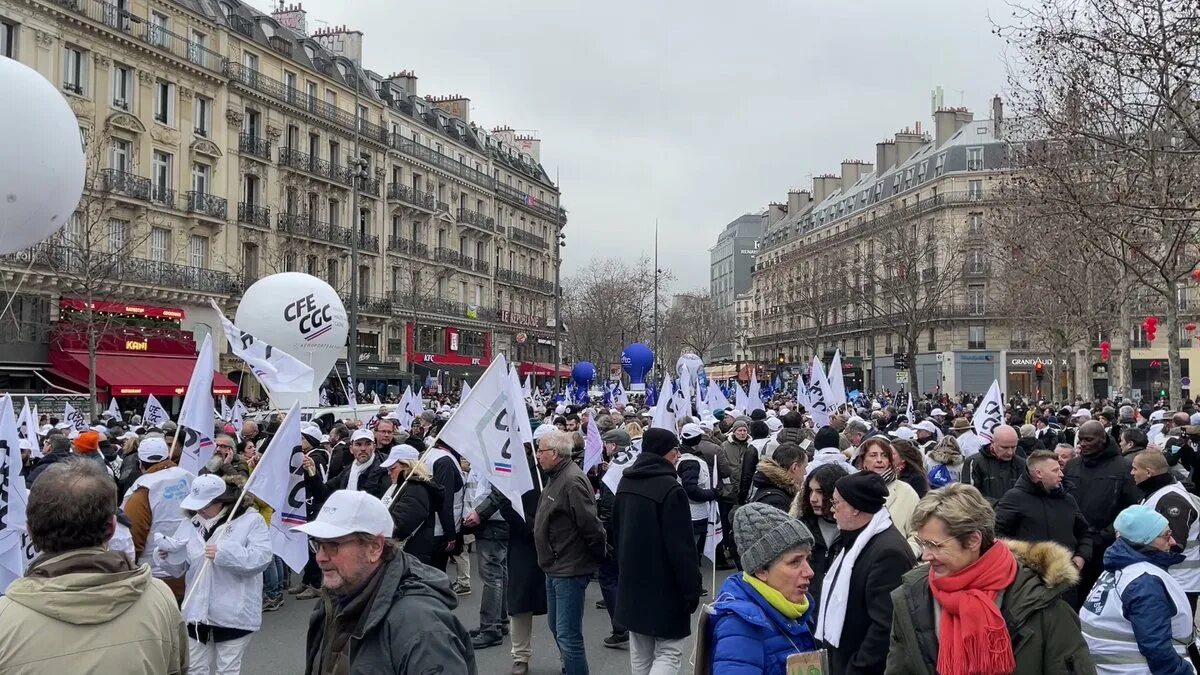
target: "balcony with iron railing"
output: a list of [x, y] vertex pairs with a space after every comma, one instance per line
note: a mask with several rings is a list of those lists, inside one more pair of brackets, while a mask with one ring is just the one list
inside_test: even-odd
[[220, 54], [133, 13], [129, 9], [101, 0], [51, 0], [51, 4], [82, 16], [114, 32], [136, 38], [148, 45], [213, 73], [223, 75], [226, 60]]
[[186, 206], [186, 211], [210, 218], [223, 220], [227, 219], [227, 199], [204, 192], [194, 191], [185, 192]]
[[524, 287], [544, 293], [553, 293], [554, 289], [553, 282], [540, 279], [530, 275], [511, 270], [497, 269], [495, 275], [496, 281]]
[[491, 189], [495, 183], [492, 177], [434, 149], [420, 144], [397, 133], [390, 133], [388, 140], [389, 146], [401, 153], [446, 171], [458, 177], [486, 188]]
[[288, 86], [283, 82], [265, 75], [260, 72], [230, 60], [225, 67], [225, 72], [234, 84], [251, 90], [335, 124], [351, 131], [357, 130], [362, 136], [381, 144], [388, 143], [388, 132], [381, 126], [358, 117], [353, 113], [343, 110], [332, 104]]
[[284, 213], [277, 214], [277, 231], [293, 235], [324, 241], [330, 241], [330, 223], [319, 221], [309, 214], [305, 213]]
[[306, 172], [310, 174], [343, 186], [348, 187], [352, 185], [349, 169], [311, 155], [293, 148], [283, 146], [278, 148], [278, 164], [288, 168]]
[[45, 242], [33, 247], [0, 257], [0, 264], [45, 270], [60, 275], [95, 275], [101, 272], [107, 281], [116, 281], [145, 286], [188, 290], [206, 293], [230, 295], [240, 291], [238, 280], [233, 274], [210, 269], [123, 255], [114, 256], [107, 253]]
[[471, 210], [459, 207], [458, 212], [457, 222], [468, 225], [487, 232], [495, 232], [495, 223], [494, 218], [486, 216], [484, 214]]
[[969, 260], [963, 264], [963, 276], [970, 278], [985, 277], [989, 275], [991, 271], [990, 263], [986, 261]]
[[453, 300], [399, 290], [389, 292], [388, 297], [391, 303], [393, 313], [398, 316], [414, 311], [451, 317], [484, 321], [496, 320], [497, 316], [493, 309]]
[[394, 235], [391, 235], [388, 240], [387, 250], [390, 252], [412, 255], [423, 258], [429, 258], [429, 251], [428, 247], [425, 243]]
[[470, 267], [470, 258], [460, 253], [459, 251], [445, 247], [438, 247], [434, 249], [434, 260], [452, 265], [458, 267]]
[[449, 214], [450, 212], [450, 205], [446, 202], [438, 200], [436, 203], [436, 211]]
[[[361, 294], [357, 298], [357, 305], [361, 313], [384, 316], [390, 316], [393, 310], [391, 298], [386, 296], [377, 296]], [[338, 294], [342, 300], [344, 305], [349, 306], [351, 302], [350, 294], [344, 292]]]
[[434, 195], [425, 192], [400, 183], [390, 183], [388, 186], [387, 199], [399, 201], [414, 207], [425, 210], [429, 212], [434, 212], [436, 205], [436, 200]]
[[381, 180], [377, 178], [364, 178], [359, 180], [359, 190], [361, 194], [376, 198], [380, 197], [381, 184]]
[[270, 228], [270, 207], [260, 205], [251, 203], [241, 202], [238, 205], [238, 211], [237, 222], [261, 228]]
[[540, 236], [519, 229], [515, 226], [509, 226], [508, 236], [510, 240], [534, 248], [545, 250], [549, 247], [545, 239]]
[[507, 185], [495, 183], [495, 192], [500, 198], [519, 207], [557, 223], [566, 223], [566, 211], [561, 208], [556, 208], [537, 199], [530, 194], [523, 193]]
[[150, 202], [172, 209], [176, 208], [175, 198], [176, 194], [175, 190], [170, 188], [163, 184], [151, 184]]
[[361, 250], [372, 253], [379, 253], [380, 236], [364, 232], [359, 232], [357, 245]]
[[149, 200], [152, 192], [152, 184], [150, 179], [127, 172], [114, 169], [102, 169], [100, 173], [100, 191], [140, 200]]
[[262, 159], [268, 162], [271, 161], [270, 140], [254, 134], [241, 133], [239, 136], [239, 152], [246, 156]]

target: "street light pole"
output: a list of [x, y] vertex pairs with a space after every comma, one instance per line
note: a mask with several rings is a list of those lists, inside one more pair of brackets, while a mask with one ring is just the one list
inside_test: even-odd
[[358, 68], [356, 63], [354, 82], [355, 89], [354, 112], [356, 121], [354, 133], [354, 154], [350, 162], [348, 162], [352, 180], [352, 205], [353, 229], [350, 243], [351, 249], [349, 332], [349, 340], [347, 356], [347, 371], [353, 386], [357, 387], [356, 366], [358, 359], [358, 348], [357, 339], [359, 315], [359, 240], [362, 223], [359, 208], [359, 190], [360, 180], [365, 179], [367, 174], [366, 162], [360, 157], [360, 131], [362, 120], [359, 89], [361, 84]]
[[660, 373], [662, 369], [661, 358], [659, 351], [659, 280], [660, 272], [658, 258], [658, 221], [656, 218], [654, 241], [654, 254], [653, 309], [653, 350], [654, 364]]
[[561, 306], [562, 291], [561, 286], [561, 250], [565, 245], [565, 236], [562, 232], [562, 214], [560, 205], [556, 219], [557, 233], [554, 249], [554, 268], [555, 272], [554, 295], [555, 329], [555, 359], [552, 377], [555, 384], [555, 394], [561, 393], [562, 389], [561, 380], [558, 376], [558, 369], [562, 363], [562, 329]]

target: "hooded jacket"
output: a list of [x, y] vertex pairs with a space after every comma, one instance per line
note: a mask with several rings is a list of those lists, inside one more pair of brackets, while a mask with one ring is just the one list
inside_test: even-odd
[[764, 449], [764, 457], [773, 458], [774, 451], [781, 444], [790, 442], [799, 445], [803, 444], [804, 438], [803, 429], [791, 427], [783, 427], [775, 434], [774, 438], [769, 441]]
[[710, 621], [712, 637], [712, 673], [720, 675], [785, 675], [787, 658], [798, 651], [813, 651], [816, 647], [810, 630], [815, 621], [811, 596], [808, 610], [796, 620], [789, 620], [773, 607], [739, 574], [733, 574], [724, 581], [713, 606]]
[[122, 554], [99, 548], [88, 548], [51, 556], [43, 555], [33, 562], [26, 576], [13, 581], [0, 601], [0, 671], [8, 675], [39, 675], [45, 673], [119, 673], [131, 675], [174, 675], [188, 672], [188, 650], [183, 621], [171, 590], [160, 580], [153, 577], [148, 565], [133, 567]]
[[979, 453], [965, 459], [961, 474], [961, 482], [976, 487], [992, 506], [1010, 489], [1014, 486], [1019, 478], [1026, 474], [1026, 461], [1015, 454], [1010, 461], [1003, 461], [995, 457], [989, 445], [983, 447]]
[[1058, 489], [1048, 492], [1041, 484], [1034, 482], [1026, 473], [995, 505], [996, 536], [1030, 542], [1054, 541], [1086, 561], [1092, 555], [1092, 543], [1088, 533], [1088, 525], [1073, 497], [1061, 485]]
[[[1175, 651], [1172, 638], [1172, 620], [1179, 610], [1162, 580], [1151, 574], [1144, 573], [1128, 583], [1124, 591], [1117, 596], [1121, 603], [1121, 614], [1131, 625], [1137, 645], [1130, 645], [1130, 652], [1135, 651], [1145, 658], [1149, 671], [1157, 675], [1194, 675], [1193, 667]], [[1104, 552], [1103, 565], [1106, 572], [1117, 572], [1137, 563], [1149, 563], [1165, 570], [1184, 561], [1183, 555], [1175, 552], [1165, 552], [1132, 546], [1119, 538]], [[1090, 611], [1089, 606], [1096, 602], [1102, 603], [1102, 594], [1098, 593], [1107, 582], [1103, 576], [1080, 611], [1081, 616]]]
[[849, 475], [859, 471], [847, 461], [841, 449], [830, 447], [818, 449], [809, 463], [806, 470], [806, 476], [819, 467], [826, 464], [837, 464], [846, 470]]
[[[1096, 672], [1080, 630], [1079, 618], [1059, 596], [1079, 582], [1079, 573], [1070, 561], [1071, 553], [1057, 544], [1047, 542], [1032, 544], [1019, 541], [997, 542], [993, 545], [1008, 545], [1016, 557], [1018, 565], [1014, 582], [1000, 594], [1000, 610], [1012, 641], [1017, 673], [1091, 674]], [[935, 675], [940, 644], [936, 628], [935, 607], [929, 585], [929, 564], [921, 564], [903, 576], [902, 585], [891, 593], [894, 611], [886, 671], [887, 675]]]
[[925, 458], [924, 464], [931, 489], [937, 489], [951, 483], [960, 481], [964, 460], [961, 450], [949, 444], [942, 444], [934, 447]]
[[[743, 442], [738, 442], [731, 432], [717, 455], [717, 461], [719, 476], [718, 491], [720, 500], [731, 503], [744, 503], [746, 491], [748, 491], [750, 476], [743, 476], [748, 462], [751, 467], [750, 472], [753, 473], [753, 465], [758, 459], [758, 451], [749, 444], [749, 438]], [[743, 482], [746, 490], [742, 490]]]
[[768, 504], [782, 511], [788, 511], [797, 493], [797, 489], [786, 470], [770, 459], [763, 459], [758, 463], [756, 471], [753, 477], [753, 489], [750, 501]]
[[[393, 550], [394, 557], [384, 563], [378, 584], [363, 610], [358, 625], [349, 627], [349, 675], [374, 675], [378, 673], [459, 673], [473, 675], [477, 672], [470, 636], [453, 612], [458, 602], [450, 590], [448, 577], [434, 568], [414, 563], [413, 558]], [[335, 629], [338, 603], [326, 593], [314, 607], [307, 634], [306, 675], [319, 674], [322, 647], [326, 644], [326, 631]]]
[[426, 564], [430, 564], [434, 546], [434, 523], [444, 499], [444, 491], [440, 486], [430, 480], [412, 476], [387, 504], [394, 523], [393, 539], [404, 542], [404, 550]]
[[1109, 435], [1105, 435], [1107, 444], [1104, 450], [1094, 456], [1086, 457], [1081, 455], [1069, 461], [1065, 468], [1064, 484], [1068, 485], [1068, 491], [1075, 499], [1083, 516], [1089, 525], [1089, 534], [1092, 539], [1092, 556], [1090, 560], [1098, 561], [1104, 550], [1116, 538], [1111, 526], [1119, 512], [1128, 506], [1140, 503], [1142, 497], [1131, 475], [1131, 460], [1120, 455], [1119, 448]]
[[675, 468], [662, 456], [642, 452], [624, 473], [616, 495], [613, 517], [617, 543], [616, 552], [619, 569], [636, 572], [619, 575], [614, 621], [626, 629], [642, 634], [667, 639], [687, 638], [691, 631], [691, 615], [698, 605], [701, 592], [701, 578], [696, 544], [692, 534], [691, 517], [687, 495], [676, 479]]

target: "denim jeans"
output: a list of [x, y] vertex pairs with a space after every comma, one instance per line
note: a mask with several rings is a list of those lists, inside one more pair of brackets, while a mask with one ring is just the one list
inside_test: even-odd
[[480, 631], [500, 637], [503, 625], [507, 619], [507, 563], [508, 541], [504, 539], [486, 539], [476, 538], [475, 545], [479, 555], [479, 576], [484, 584], [480, 608]]
[[590, 575], [567, 577], [558, 577], [547, 575], [546, 580], [548, 619], [549, 627], [558, 647], [565, 675], [589, 675], [582, 630], [584, 593], [590, 579]]
[[285, 566], [283, 560], [278, 556], [274, 556], [271, 562], [264, 571], [264, 595], [272, 599], [282, 597], [284, 590]]

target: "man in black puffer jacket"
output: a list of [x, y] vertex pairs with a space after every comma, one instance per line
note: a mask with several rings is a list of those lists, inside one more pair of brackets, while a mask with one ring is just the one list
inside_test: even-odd
[[765, 458], [760, 461], [753, 479], [754, 487], [750, 501], [765, 503], [783, 511], [788, 511], [805, 478], [807, 459], [800, 446], [794, 443], [785, 443], [778, 446], [773, 459]]
[[615, 618], [630, 634], [631, 659], [634, 663], [654, 661], [656, 668], [680, 668], [692, 624], [691, 615], [698, 606], [701, 593], [701, 577], [696, 549], [690, 533], [690, 513], [687, 496], [677, 480], [674, 464], [678, 457], [678, 440], [669, 430], [650, 427], [642, 437], [642, 453], [624, 473], [617, 492], [613, 515], [620, 569], [635, 572], [619, 575]]
[[1103, 554], [1115, 539], [1112, 527], [1117, 515], [1128, 506], [1140, 503], [1142, 497], [1131, 474], [1131, 460], [1121, 455], [1119, 448], [1100, 422], [1089, 419], [1077, 430], [1079, 456], [1069, 461], [1065, 467], [1066, 481], [1070, 486], [1070, 493], [1078, 503], [1081, 512], [1088, 523], [1092, 548], [1090, 556], [1081, 572], [1080, 589], [1090, 589], [1103, 570]]
[[1017, 432], [1012, 426], [1000, 425], [993, 430], [993, 438], [990, 444], [984, 446], [979, 453], [966, 459], [961, 472], [961, 482], [975, 486], [993, 506], [1013, 487], [1026, 470], [1025, 460], [1015, 455], [1018, 445]]

